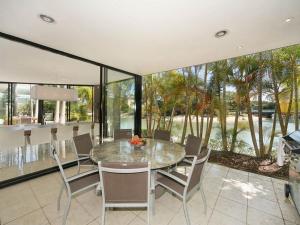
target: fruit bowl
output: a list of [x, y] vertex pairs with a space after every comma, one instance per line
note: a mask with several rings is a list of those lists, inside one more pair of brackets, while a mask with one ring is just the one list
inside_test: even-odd
[[146, 144], [146, 140], [141, 138], [137, 135], [133, 136], [135, 137], [132, 137], [131, 141], [130, 139], [129, 142], [130, 144], [136, 147], [140, 147], [145, 145]]

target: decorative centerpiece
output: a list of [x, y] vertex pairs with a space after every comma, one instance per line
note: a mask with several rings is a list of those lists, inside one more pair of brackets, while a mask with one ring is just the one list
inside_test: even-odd
[[136, 147], [140, 147], [145, 145], [146, 144], [146, 140], [142, 138], [141, 139], [138, 135], [134, 135], [136, 136], [133, 136], [131, 140], [129, 140], [130, 144], [134, 145]]

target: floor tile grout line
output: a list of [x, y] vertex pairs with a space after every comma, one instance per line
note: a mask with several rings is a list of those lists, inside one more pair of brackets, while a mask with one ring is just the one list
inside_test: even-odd
[[[138, 216], [137, 215], [133, 213], [133, 214], [136, 216], [125, 225], [130, 225], [130, 223], [134, 221]], [[101, 223], [101, 225], [102, 225], [102, 224]]]
[[[94, 220], [93, 215], [91, 215], [89, 211], [82, 205], [84, 204], [81, 204], [81, 203], [76, 197], [71, 200], [71, 204], [72, 204], [72, 200], [77, 202], [78, 205], [92, 218], [93, 218], [92, 221]], [[91, 221], [87, 223], [88, 225]]]
[[37, 197], [35, 192], [32, 187], [30, 182], [29, 181], [29, 186], [34, 196], [35, 200], [36, 200], [40, 207], [40, 209], [45, 217], [49, 224], [51, 225], [51, 223], [49, 219], [45, 213], [41, 204]]
[[[276, 218], [284, 220], [283, 215], [281, 214], [282, 216], [280, 217], [276, 215], [272, 214], [268, 213], [270, 212], [262, 211], [262, 213], [267, 214], [269, 216], [276, 217]], [[272, 201], [273, 203], [277, 203], [279, 207], [279, 208], [281, 212], [281, 208], [279, 203], [278, 200], [276, 192], [274, 191], [275, 196], [276, 198], [276, 202]], [[261, 210], [256, 208], [255, 207], [251, 206], [250, 206], [248, 204], [248, 208], [251, 208], [257, 210]], [[271, 200], [265, 199], [263, 199], [269, 201]]]
[[[219, 210], [215, 208], [213, 209], [224, 215], [229, 217], [242, 223], [244, 223], [244, 222], [230, 215], [226, 214]], [[241, 205], [245, 205], [239, 202], [233, 201], [235, 200], [227, 199], [228, 200], [232, 201]], [[217, 200], [215, 204], [216, 206], [217, 201], [221, 198], [219, 197], [223, 198], [223, 196], [219, 195]], [[247, 207], [246, 209], [246, 225], [247, 223]], [[226, 176], [227, 178], [228, 173]]]
[[273, 189], [277, 202], [278, 206], [280, 210], [282, 219], [284, 223], [284, 225], [286, 224], [283, 214], [280, 204], [278, 198], [277, 193], [275, 191], [274, 183], [272, 179], [271, 180]]
[[[31, 187], [30, 183], [28, 183], [29, 188], [38, 204], [39, 208], [33, 210], [21, 216], [16, 217], [15, 219], [11, 220], [6, 223], [2, 224], [4, 225], [8, 224], [16, 220], [26, 216], [32, 213], [41, 209], [40, 203], [39, 202], [36, 198], [35, 194]], [[49, 222], [47, 218], [46, 216], [47, 221]]]
[[[222, 188], [225, 181], [223, 181], [221, 186], [221, 190], [220, 188], [217, 199], [213, 207], [212, 208], [212, 212], [208, 220], [207, 224], [209, 224], [211, 220], [213, 214], [217, 203], [219, 199], [221, 191], [222, 191]], [[225, 178], [226, 178], [229, 172], [229, 167], [226, 173]]]
[[93, 223], [98, 220], [99, 223], [97, 224], [100, 224], [100, 217], [98, 217], [96, 218], [87, 224], [88, 225], [92, 224]]
[[26, 216], [34, 212], [39, 210], [40, 208], [36, 209], [35, 209], [21, 216], [16, 217], [16, 218], [5, 223], [2, 225], [6, 225], [21, 218]]

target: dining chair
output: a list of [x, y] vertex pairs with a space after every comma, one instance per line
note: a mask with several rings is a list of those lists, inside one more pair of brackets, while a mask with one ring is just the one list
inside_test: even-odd
[[[162, 176], [156, 180], [156, 184], [166, 189], [177, 196], [181, 199], [183, 203], [183, 207], [187, 225], [191, 225], [190, 219], [188, 213], [187, 202], [197, 190], [200, 190], [204, 205], [204, 209], [206, 214], [207, 208], [206, 200], [201, 183], [203, 179], [201, 179], [205, 164], [209, 158], [210, 152], [210, 148], [205, 151], [201, 152], [198, 156], [192, 156], [192, 161], [190, 174], [186, 175], [173, 171], [169, 173], [163, 170], [156, 171]], [[191, 161], [186, 161], [189, 162]]]
[[91, 137], [89, 133], [84, 133], [86, 134], [83, 134], [73, 137], [73, 141], [74, 147], [76, 153], [78, 165], [78, 173], [80, 173], [80, 167], [83, 166], [89, 166], [89, 167], [97, 165], [91, 160], [90, 155], [90, 153], [93, 147], [93, 145]]
[[132, 137], [132, 129], [115, 129], [114, 132], [114, 140], [123, 139], [131, 139]]
[[154, 133], [154, 139], [159, 140], [161, 140], [170, 141], [171, 137], [171, 135], [170, 131], [164, 130], [155, 130]]
[[[197, 156], [200, 152], [201, 146], [201, 139], [202, 138], [191, 135], [188, 135], [185, 147], [186, 157], [185, 155], [185, 160], [183, 160], [176, 165], [176, 167], [190, 167], [192, 163], [191, 159], [192, 159], [193, 156]], [[190, 162], [187, 162], [188, 161]]]
[[131, 162], [132, 163], [112, 162], [99, 162], [98, 165], [99, 165], [100, 181], [102, 193], [102, 221], [100, 221], [102, 225], [105, 225], [105, 215], [106, 209], [110, 207], [117, 208], [141, 208], [147, 208], [148, 220], [148, 225], [150, 224], [150, 194], [151, 190], [150, 185], [150, 163], [145, 162], [141, 163]]
[[66, 176], [63, 168], [59, 158], [55, 149], [54, 148], [53, 153], [52, 153], [56, 161], [60, 171], [61, 177], [63, 181], [63, 185], [60, 191], [57, 202], [57, 210], [60, 210], [60, 203], [63, 191], [65, 188], [67, 195], [67, 205], [64, 212], [63, 217], [62, 225], [66, 224], [68, 214], [70, 209], [71, 203], [72, 198], [76, 195], [77, 196], [89, 189], [98, 186], [100, 179], [98, 169], [95, 169], [87, 171], [83, 173], [78, 174], [74, 176], [68, 177]]

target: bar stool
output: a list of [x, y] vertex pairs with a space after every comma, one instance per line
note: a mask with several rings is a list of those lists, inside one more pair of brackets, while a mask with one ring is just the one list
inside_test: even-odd
[[74, 125], [58, 125], [57, 128], [56, 133], [53, 134], [53, 142], [56, 147], [59, 151], [59, 152], [63, 154], [63, 157], [67, 156], [65, 155], [66, 143], [72, 148], [72, 139], [74, 136]]
[[25, 140], [24, 131], [23, 129], [19, 130], [12, 130], [8, 128], [1, 128], [0, 131], [0, 138], [1, 148], [6, 149], [7, 149], [9, 153], [9, 157], [11, 157], [11, 154], [13, 150], [17, 149], [18, 155], [18, 162], [20, 159], [20, 149], [22, 153], [22, 155], [21, 160], [24, 161], [24, 155], [26, 161], [26, 155], [24, 151], [26, 148], [26, 144]]
[[79, 126], [78, 135], [86, 134], [87, 133], [91, 134], [91, 132], [92, 124], [90, 123], [80, 123]]
[[[51, 127], [43, 127], [39, 128], [35, 128], [31, 129], [31, 133], [29, 137], [29, 143], [32, 151], [32, 147], [36, 145], [48, 144], [49, 155], [53, 155], [51, 153], [51, 146], [52, 142], [51, 135]], [[38, 148], [40, 147], [38, 146], [37, 146]]]

